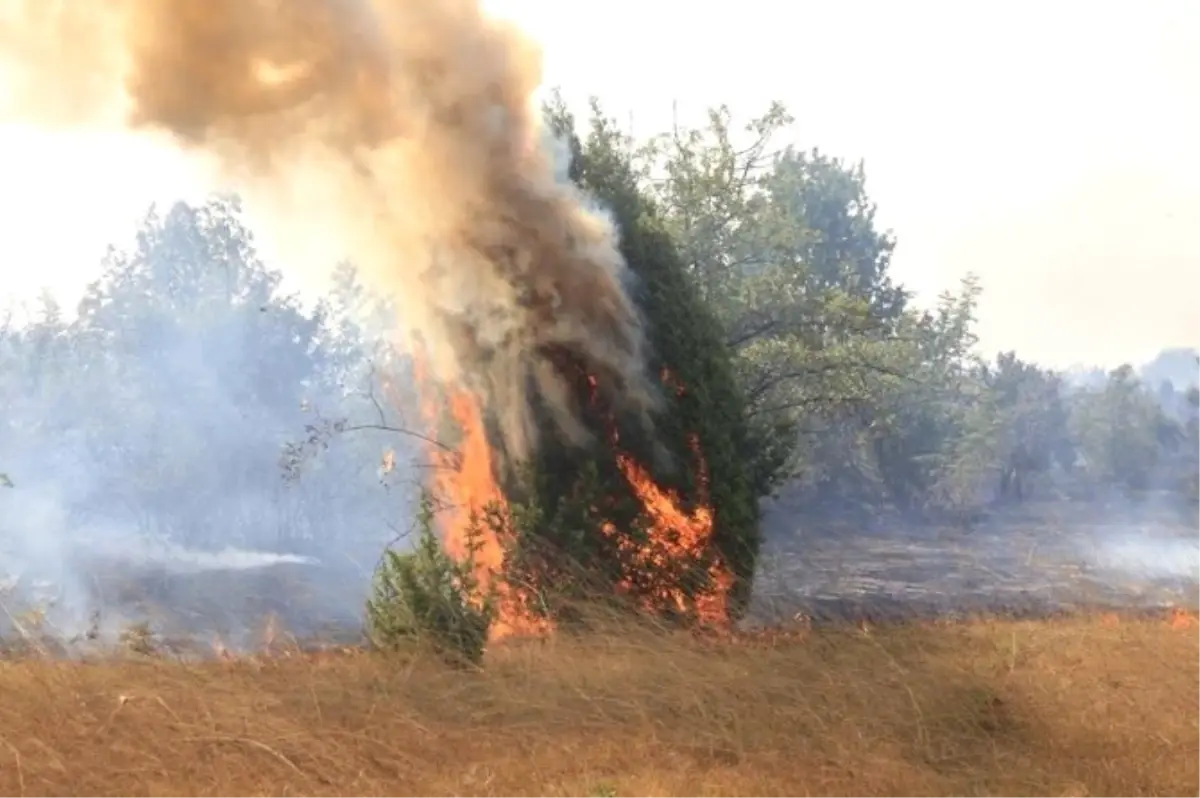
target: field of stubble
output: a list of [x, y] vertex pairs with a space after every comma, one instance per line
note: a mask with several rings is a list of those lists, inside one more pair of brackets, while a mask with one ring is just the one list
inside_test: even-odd
[[[1105, 537], [997, 531], [776, 536], [766, 552], [751, 627], [783, 622], [786, 628], [744, 630], [730, 637], [698, 637], [627, 619], [598, 618], [591, 633], [495, 644], [479, 670], [451, 669], [419, 650], [384, 657], [352, 646], [305, 649], [273, 627], [242, 633], [243, 654], [213, 658], [210, 637], [192, 636], [207, 657], [182, 656], [158, 637], [125, 639], [124, 644], [71, 661], [47, 646], [17, 646], [0, 660], [0, 793], [34, 795], [446, 794], [701, 795], [735, 794], [1200, 795], [1200, 642], [1188, 535], [1145, 532], [1150, 538], [1183, 541], [1171, 558], [1143, 552], [1140, 540], [1107, 553], [1093, 544]], [[245, 595], [223, 608], [222, 624], [265, 610], [303, 615], [321, 603], [315, 593], [302, 605], [284, 599], [306, 579], [303, 569], [282, 573], [166, 580], [176, 612], [159, 607], [155, 624], [202, 623], [206, 597]]]

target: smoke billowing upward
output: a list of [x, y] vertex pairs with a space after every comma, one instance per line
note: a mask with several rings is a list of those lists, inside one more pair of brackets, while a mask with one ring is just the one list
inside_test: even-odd
[[418, 330], [440, 380], [464, 380], [485, 397], [509, 455], [522, 456], [535, 444], [531, 386], [570, 440], [585, 437], [562, 376], [548, 358], [552, 351], [569, 350], [607, 387], [619, 408], [647, 419], [655, 397], [643, 363], [643, 341], [637, 314], [623, 286], [625, 270], [613, 224], [560, 179], [531, 98], [540, 81], [540, 53], [518, 30], [484, 16], [476, 0], [122, 0], [108, 2], [12, 0], [0, 17], [0, 56], [8, 60], [6, 115], [45, 124], [87, 126], [117, 119], [131, 129], [167, 133], [185, 147], [214, 158], [225, 178], [286, 203], [297, 174], [320, 187], [327, 221], [372, 287], [395, 299], [405, 325]]

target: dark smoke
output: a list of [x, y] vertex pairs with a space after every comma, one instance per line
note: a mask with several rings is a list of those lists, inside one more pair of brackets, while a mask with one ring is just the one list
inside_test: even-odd
[[215, 159], [225, 179], [286, 205], [298, 175], [319, 188], [325, 222], [371, 285], [394, 300], [404, 324], [419, 332], [439, 380], [466, 382], [485, 398], [507, 454], [523, 458], [536, 444], [533, 401], [549, 407], [557, 430], [574, 443], [587, 438], [566, 382], [548, 353], [568, 350], [605, 386], [617, 408], [648, 421], [656, 396], [644, 366], [642, 330], [623, 283], [626, 273], [613, 224], [563, 181], [531, 98], [541, 79], [540, 52], [518, 30], [486, 17], [475, 0], [77, 0], [19, 0], [7, 3], [0, 24], [0, 57], [9, 63], [7, 117], [44, 124], [80, 127], [117, 123], [130, 129], [167, 134], [185, 148]]

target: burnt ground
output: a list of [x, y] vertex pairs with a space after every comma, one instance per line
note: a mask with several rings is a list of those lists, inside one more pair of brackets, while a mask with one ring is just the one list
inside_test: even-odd
[[[805, 620], [817, 623], [853, 620], [888, 621], [960, 617], [976, 614], [1041, 617], [1087, 609], [1161, 612], [1164, 607], [1198, 608], [1198, 530], [1177, 514], [1058, 505], [1023, 509], [970, 528], [920, 525], [898, 519], [816, 520], [788, 500], [777, 500], [764, 507], [764, 544], [748, 624], [753, 626]], [[107, 562], [89, 563], [85, 597], [62, 595], [33, 603], [49, 609], [48, 627], [58, 639], [78, 639], [98, 630], [105, 639], [140, 622], [167, 638], [201, 639], [206, 648], [215, 636], [234, 648], [256, 645], [270, 616], [282, 631], [307, 639], [357, 639], [370, 579], [369, 571], [336, 569], [327, 565], [283, 564], [246, 570], [209, 570], [185, 573]], [[0, 638], [7, 637], [18, 619], [10, 591], [0, 591]], [[103, 607], [103, 617], [86, 617], [79, 606]]]
[[769, 624], [803, 617], [815, 622], [852, 619], [891, 620], [938, 617], [952, 618], [981, 613], [1040, 617], [1084, 609], [1159, 610], [1165, 607], [1197, 608], [1200, 561], [1197, 528], [1177, 513], [1125, 508], [1078, 507], [1066, 504], [1025, 508], [971, 527], [920, 525], [898, 519], [854, 523], [806, 518], [800, 509], [783, 498], [764, 506], [765, 543], [749, 621]]

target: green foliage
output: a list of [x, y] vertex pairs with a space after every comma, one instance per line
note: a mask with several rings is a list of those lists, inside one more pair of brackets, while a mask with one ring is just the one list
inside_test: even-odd
[[[980, 288], [971, 276], [929, 310], [916, 309], [889, 273], [895, 239], [877, 226], [863, 165], [774, 143], [793, 120], [777, 103], [739, 130], [726, 107], [714, 109], [700, 128], [675, 127], [636, 149], [634, 173], [644, 201], [652, 198], [656, 222], [670, 235], [693, 287], [716, 320], [748, 412], [745, 426], [746, 462], [754, 492], [762, 494], [781, 481], [815, 506], [880, 508], [972, 518], [993, 505], [1056, 495], [1083, 485], [1094, 493], [1116, 487], [1136, 492], [1162, 486], [1181, 495], [1200, 491], [1194, 447], [1196, 413], [1171, 386], [1154, 402], [1130, 374], [1102, 389], [1071, 393], [1061, 376], [1005, 353], [988, 362], [976, 353], [975, 314]], [[1167, 350], [1143, 372], [1147, 376], [1196, 379], [1196, 358], [1185, 350]], [[610, 129], [601, 137], [610, 143], [620, 138]]]
[[[49, 489], [61, 498], [63, 512], [76, 519], [103, 518], [188, 547], [291, 547], [323, 560], [327, 549], [360, 561], [378, 556], [378, 529], [395, 507], [371, 468], [384, 445], [396, 449], [402, 462], [416, 445], [391, 439], [379, 407], [392, 419], [400, 410], [376, 399], [383, 376], [403, 385], [403, 374], [384, 373], [364, 335], [343, 333], [321, 307], [309, 308], [281, 288], [282, 273], [260, 261], [237, 201], [213, 198], [194, 205], [179, 204], [148, 212], [131, 246], [110, 250], [73, 313], [64, 313], [48, 296], [19, 324], [0, 311], [0, 467], [17, 485], [14, 491], [0, 478], [0, 521], [8, 537], [43, 534], [24, 506]], [[358, 430], [308, 459], [312, 468], [285, 491], [279, 489], [280, 448], [327, 419], [357, 421]], [[62, 531], [64, 546], [85, 527], [76, 524]], [[370, 397], [368, 370], [377, 375]]]
[[482, 658], [494, 610], [494, 595], [482, 591], [475, 575], [475, 560], [483, 522], [473, 522], [468, 542], [468, 556], [460, 561], [453, 560], [443, 549], [436, 533], [433, 501], [428, 493], [423, 493], [417, 520], [419, 535], [413, 551], [401, 553], [387, 548], [376, 573], [372, 595], [367, 604], [368, 635], [374, 646], [383, 649], [392, 649], [413, 643], [427, 645], [453, 663], [477, 664]]
[[[729, 354], [722, 345], [722, 327], [698, 294], [655, 207], [638, 189], [629, 152], [611, 122], [597, 112], [593, 118], [590, 133], [579, 158], [579, 182], [612, 209], [622, 231], [622, 251], [631, 269], [639, 277], [638, 303], [648, 327], [655, 370], [666, 369], [683, 391], [678, 393], [670, 384], [663, 386], [671, 408], [660, 420], [659, 433], [669, 444], [678, 467], [675, 480], [665, 473], [660, 481], [687, 496], [697, 497], [698, 464], [688, 445], [688, 435], [696, 434], [709, 472], [709, 498], [716, 520], [712, 544], [736, 576], [735, 605], [746, 602], [760, 543], [753, 460], [745, 400], [734, 374]], [[642, 462], [648, 462], [649, 449], [644, 447]]]
[[1144, 385], [1139, 382], [1131, 366], [1123, 366], [1110, 373], [1103, 390], [1085, 392], [1077, 397], [1071, 419], [1072, 432], [1076, 440], [1082, 468], [1096, 485], [1131, 491], [1144, 490], [1150, 486], [1156, 469], [1166, 452], [1174, 449], [1180, 442], [1180, 431], [1164, 415], [1158, 401]]
[[638, 154], [643, 184], [662, 210], [663, 224], [677, 242], [684, 266], [721, 325], [721, 340], [732, 356], [736, 377], [748, 403], [754, 486], [759, 494], [817, 462], [807, 454], [821, 443], [805, 439], [808, 432], [861, 409], [879, 389], [878, 382], [894, 379], [890, 344], [906, 298], [891, 282], [887, 270], [894, 244], [889, 234], [877, 230], [861, 164], [850, 166], [820, 153], [772, 148], [773, 142], [792, 120], [783, 107], [775, 105], [740, 131], [734, 129], [727, 108], [715, 109], [702, 129], [677, 129], [651, 140]]
[[[509, 484], [509, 513], [488, 517], [489, 528], [506, 546], [505, 578], [534, 602], [530, 610], [561, 622], [570, 622], [576, 602], [611, 594], [622, 573], [622, 562], [616, 541], [604, 533], [604, 523], [633, 510], [611, 471], [602, 480], [600, 468], [605, 464], [605, 453], [599, 449], [581, 452], [550, 442], [541, 448], [533, 461], [524, 464]], [[617, 492], [606, 494], [606, 486]]]

